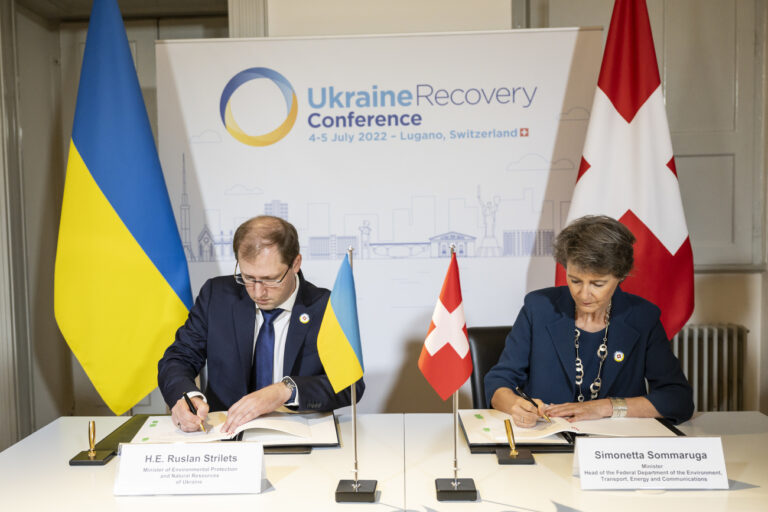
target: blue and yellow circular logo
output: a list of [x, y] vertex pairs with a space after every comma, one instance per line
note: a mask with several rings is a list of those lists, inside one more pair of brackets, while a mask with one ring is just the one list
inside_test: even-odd
[[[245, 144], [253, 146], [268, 146], [284, 138], [291, 130], [296, 120], [298, 112], [298, 104], [295, 92], [289, 81], [281, 74], [271, 69], [263, 67], [257, 67], [244, 70], [235, 75], [225, 86], [221, 96], [220, 105], [220, 113], [222, 121], [228, 132], [236, 139]], [[232, 95], [240, 86], [249, 81], [264, 78], [270, 80], [277, 85], [286, 102], [287, 118], [274, 130], [265, 134], [257, 135], [247, 134], [235, 121], [231, 108], [230, 100]]]

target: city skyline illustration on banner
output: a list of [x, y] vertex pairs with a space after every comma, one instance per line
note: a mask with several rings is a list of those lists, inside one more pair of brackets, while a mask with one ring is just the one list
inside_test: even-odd
[[[472, 198], [450, 197], [450, 211], [463, 220], [462, 227], [465, 232], [453, 230], [449, 219], [447, 231], [429, 235], [427, 226], [434, 223], [434, 213], [437, 209], [438, 196], [410, 197], [413, 206], [400, 218], [412, 217], [417, 225], [415, 229], [405, 223], [392, 222], [393, 239], [385, 240], [377, 237], [376, 227], [379, 223], [380, 214], [342, 214], [359, 220], [359, 224], [341, 232], [312, 232], [300, 237], [303, 257], [310, 259], [342, 259], [349, 246], [355, 249], [358, 259], [430, 258], [450, 258], [450, 245], [454, 244], [459, 257], [551, 257], [556, 225], [553, 221], [535, 229], [527, 229], [534, 217], [554, 219], [554, 211], [568, 211], [569, 199], [558, 200], [544, 199], [538, 209], [533, 199], [538, 191], [533, 187], [522, 189], [519, 197], [483, 196], [481, 185], [477, 185], [477, 194], [473, 205]], [[181, 162], [182, 186], [177, 212], [182, 240], [188, 262], [234, 261], [232, 239], [235, 229], [246, 218], [233, 215], [226, 226], [220, 209], [208, 209], [206, 218], [192, 224], [191, 212], [198, 209], [190, 203], [187, 185], [186, 156], [182, 154]], [[294, 223], [288, 203], [277, 199], [260, 202], [261, 207], [256, 207], [253, 214], [273, 215]], [[499, 208], [507, 209], [518, 225], [499, 226], [497, 219]], [[422, 239], [398, 238], [399, 227], [404, 232], [420, 231], [428, 234]], [[235, 184], [229, 189], [244, 194], [263, 195], [242, 184]], [[572, 171], [575, 167], [570, 159], [559, 159], [557, 171]], [[330, 203], [312, 203], [314, 210], [329, 210]], [[476, 218], [475, 226], [467, 225], [466, 218]], [[211, 229], [211, 221], [217, 221], [218, 231]], [[530, 155], [533, 161], [544, 159], [539, 155]], [[521, 170], [542, 171], [535, 168]], [[392, 218], [397, 217], [393, 209]]]

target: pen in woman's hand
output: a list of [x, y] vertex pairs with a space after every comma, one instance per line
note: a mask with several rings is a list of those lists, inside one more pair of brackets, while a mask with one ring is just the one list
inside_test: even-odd
[[[537, 403], [517, 386], [515, 388], [516, 392], [520, 397], [529, 402], [537, 408], [537, 412], [539, 407]], [[542, 416], [547, 422], [552, 423], [550, 418], [546, 414], [542, 412]]]

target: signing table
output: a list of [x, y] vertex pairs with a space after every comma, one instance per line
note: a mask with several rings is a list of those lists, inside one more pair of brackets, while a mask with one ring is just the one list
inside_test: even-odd
[[768, 417], [758, 412], [712, 412], [699, 415], [692, 420], [677, 427], [688, 436], [721, 436], [729, 481], [730, 490], [710, 491], [675, 490], [671, 491], [582, 491], [578, 477], [572, 476], [573, 454], [535, 454], [536, 465], [499, 466], [494, 454], [470, 454], [465, 442], [459, 444], [460, 477], [473, 477], [478, 491], [478, 502], [470, 508], [466, 503], [436, 501], [433, 478], [453, 476], [450, 470], [453, 456], [452, 437], [452, 422], [449, 415], [405, 414], [406, 503], [409, 510], [482, 511], [568, 511], [653, 512], [670, 511], [683, 512], [691, 510], [710, 511], [768, 511]]
[[[341, 416], [339, 420], [342, 448], [314, 448], [310, 454], [265, 454], [266, 474], [273, 487], [261, 494], [176, 496], [113, 496], [114, 479], [119, 460], [115, 458], [105, 466], [68, 466], [69, 459], [80, 450], [87, 449], [87, 425], [89, 417], [61, 417], [0, 454], [0, 509], [14, 511], [78, 510], [83, 511], [163, 511], [186, 510], [198, 512], [254, 510], [290, 511], [295, 510], [355, 510], [355, 504], [336, 504], [333, 495], [339, 480], [352, 478], [353, 448], [350, 416]], [[360, 462], [360, 479], [378, 479], [377, 503], [365, 505], [367, 510], [404, 510], [403, 447], [403, 414], [377, 414], [358, 417], [358, 451]], [[125, 422], [125, 417], [96, 418], [97, 441]]]
[[[728, 491], [581, 491], [578, 477], [572, 476], [572, 454], [536, 454], [535, 466], [499, 466], [492, 454], [470, 454], [462, 436], [459, 442], [460, 477], [474, 478], [479, 494], [478, 502], [437, 502], [433, 480], [452, 476], [452, 417], [448, 414], [371, 414], [359, 416], [358, 444], [361, 478], [379, 480], [376, 504], [336, 504], [333, 497], [338, 480], [351, 478], [352, 449], [350, 416], [340, 416], [342, 448], [316, 448], [309, 455], [265, 454], [267, 476], [274, 487], [259, 495], [116, 497], [112, 495], [117, 459], [102, 467], [69, 467], [68, 460], [85, 446], [88, 417], [62, 417], [0, 454], [0, 498], [4, 510], [218, 510], [315, 510], [504, 511], [572, 511], [651, 512], [699, 510], [768, 511], [768, 416], [755, 412], [703, 413], [678, 427], [690, 436], [721, 436], [730, 486]], [[102, 437], [124, 422], [125, 418], [97, 418], [97, 431]]]

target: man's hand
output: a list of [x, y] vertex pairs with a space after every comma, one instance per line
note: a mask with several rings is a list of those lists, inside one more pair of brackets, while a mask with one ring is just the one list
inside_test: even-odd
[[235, 429], [241, 425], [262, 415], [275, 411], [287, 401], [290, 399], [291, 391], [284, 383], [278, 382], [254, 392], [244, 396], [229, 408], [227, 416], [227, 420], [220, 430], [225, 433], [233, 433]]
[[209, 409], [209, 405], [199, 396], [191, 398], [197, 410], [197, 415], [192, 414], [183, 396], [182, 396], [173, 407], [171, 411], [171, 416], [175, 425], [185, 432], [191, 432], [200, 431], [200, 422], [206, 420]]
[[609, 399], [600, 399], [581, 402], [575, 402], [559, 404], [548, 406], [545, 410], [546, 414], [552, 417], [564, 417], [570, 422], [585, 420], [597, 419], [612, 416], [613, 409]]

